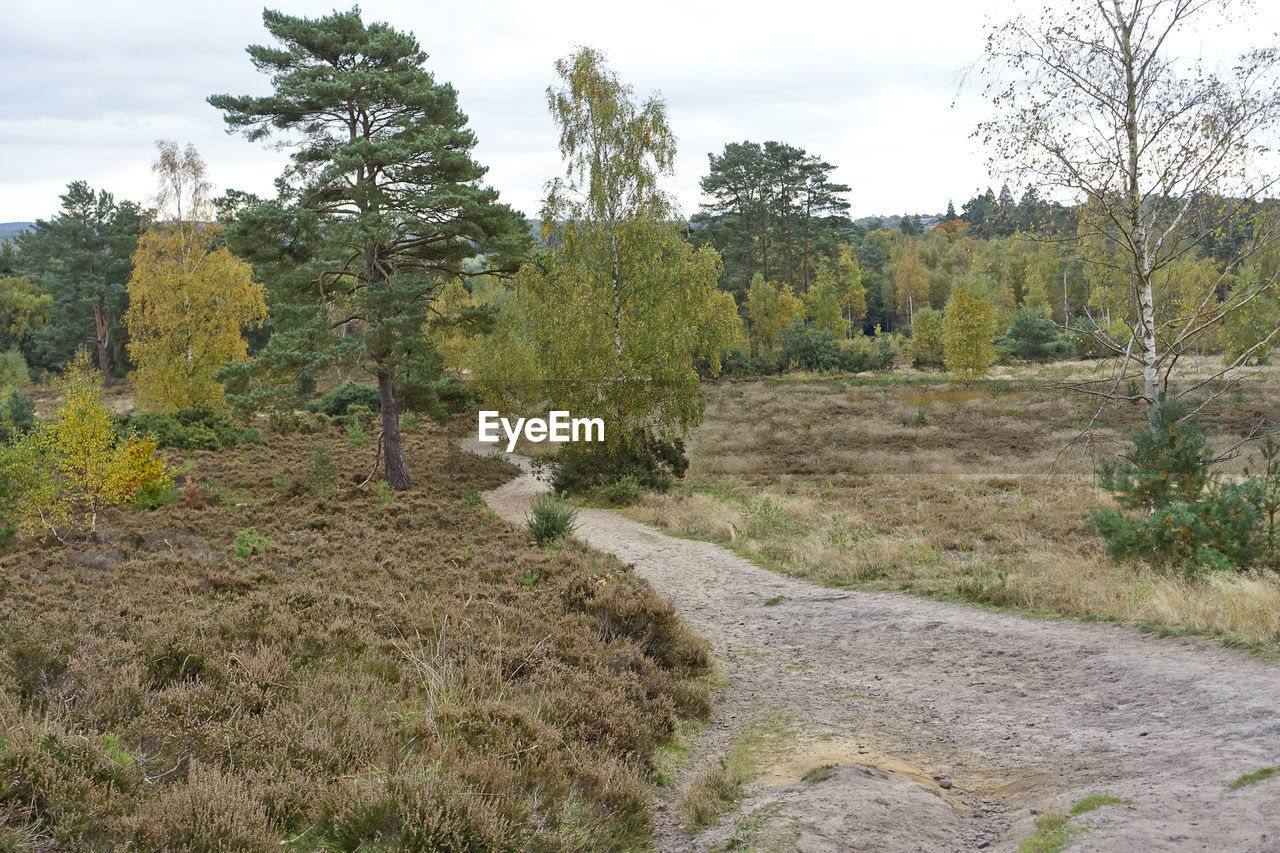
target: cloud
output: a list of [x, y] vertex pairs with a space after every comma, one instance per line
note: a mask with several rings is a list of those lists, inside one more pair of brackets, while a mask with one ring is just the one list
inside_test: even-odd
[[[546, 112], [545, 89], [554, 82], [553, 62], [583, 43], [605, 50], [615, 71], [642, 97], [656, 90], [665, 98], [680, 145], [676, 174], [668, 184], [687, 213], [697, 211], [707, 152], [720, 152], [729, 141], [774, 139], [805, 148], [837, 165], [836, 178], [852, 185], [855, 213], [939, 210], [952, 197], [958, 205], [987, 182], [984, 157], [967, 135], [985, 108], [974, 90], [957, 94], [957, 75], [981, 54], [983, 14], [1006, 15], [1006, 4], [992, 0], [875, 4], [806, 0], [779, 3], [656, 0], [643, 6], [570, 0], [545, 5], [507, 0], [469, 4], [431, 0], [367, 0], [360, 5], [366, 21], [383, 20], [418, 35], [437, 80], [452, 83], [479, 139], [475, 157], [490, 168], [487, 179], [513, 206], [535, 216], [546, 180], [562, 173], [554, 129]], [[269, 194], [284, 155], [225, 133], [221, 116], [204, 101], [212, 93], [267, 93], [271, 83], [250, 65], [244, 46], [271, 41], [261, 23], [261, 3], [233, 0], [213, 6], [145, 0], [127, 5], [53, 0], [6, 9], [0, 40], [5, 72], [0, 127], [0, 221], [50, 217], [67, 182], [83, 178], [122, 197], [144, 200], [154, 191], [149, 169], [157, 137], [195, 142], [218, 185]], [[325, 0], [292, 0], [278, 4], [288, 13], [319, 17], [347, 4]]]

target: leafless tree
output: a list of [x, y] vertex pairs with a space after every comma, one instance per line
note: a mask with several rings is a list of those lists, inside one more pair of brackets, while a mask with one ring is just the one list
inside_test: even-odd
[[[1274, 145], [1280, 122], [1280, 51], [1274, 46], [1248, 51], [1228, 69], [1211, 68], [1200, 58], [1175, 56], [1174, 44], [1194, 27], [1205, 27], [1232, 13], [1230, 0], [1087, 0], [1078, 4], [1062, 3], [1034, 17], [1022, 16], [989, 30], [983, 67], [995, 116], [979, 125], [976, 135], [990, 147], [993, 166], [1025, 183], [1060, 193], [1079, 205], [1079, 240], [1103, 250], [1084, 254], [1088, 262], [1108, 266], [1129, 287], [1127, 316], [1095, 333], [1100, 344], [1117, 357], [1118, 373], [1078, 387], [1104, 401], [1129, 400], [1151, 406], [1165, 396], [1195, 395], [1205, 403], [1239, 380], [1241, 367], [1280, 334], [1280, 328], [1271, 328], [1211, 373], [1169, 386], [1180, 358], [1194, 349], [1201, 337], [1276, 288], [1275, 266], [1259, 261], [1280, 243], [1280, 212], [1272, 199], [1278, 174]], [[1194, 259], [1216, 244], [1214, 280], [1202, 281], [1192, 297], [1168, 298], [1160, 290], [1177, 265]], [[1220, 237], [1231, 229], [1242, 237], [1225, 252]]]

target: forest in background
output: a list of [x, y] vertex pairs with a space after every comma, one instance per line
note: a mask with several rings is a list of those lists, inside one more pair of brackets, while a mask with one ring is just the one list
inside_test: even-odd
[[[987, 51], [991, 63], [1039, 62], [1049, 75], [1092, 82], [1051, 94], [1032, 76], [991, 97], [998, 116], [982, 126], [1021, 183], [978, 194], [929, 224], [909, 214], [892, 223], [849, 219], [848, 187], [833, 180], [834, 165], [790, 142], [731, 142], [708, 158], [701, 209], [685, 221], [660, 185], [673, 169], [675, 140], [662, 98], [637, 96], [590, 47], [558, 61], [546, 94], [566, 172], [550, 182], [537, 222], [503, 204], [471, 154], [476, 143], [451, 87], [436, 81], [414, 36], [348, 12], [310, 20], [267, 10], [263, 22], [279, 46], [251, 45], [247, 53], [275, 86], [270, 96], [210, 95], [231, 129], [256, 142], [278, 138], [294, 155], [273, 200], [231, 190], [216, 199], [197, 150], [159, 142], [154, 205], [145, 207], [79, 181], [69, 184], [59, 212], [0, 248], [0, 378], [10, 456], [6, 507], [30, 531], [58, 531], [34, 497], [60, 490], [45, 481], [56, 425], [41, 424], [22, 389], [64, 373], [83, 351], [103, 383], [127, 381], [135, 414], [113, 419], [117, 444], [99, 439], [103, 458], [144, 457], [148, 441], [219, 444], [260, 422], [287, 429], [304, 410], [349, 419], [374, 435], [385, 480], [395, 491], [412, 488], [400, 437], [402, 412], [442, 419], [477, 402], [518, 415], [559, 407], [606, 418], [605, 448], [568, 447], [559, 460], [558, 489], [664, 488], [688, 466], [683, 441], [704, 415], [704, 379], [781, 373], [887, 371], [904, 362], [966, 382], [982, 380], [995, 362], [1096, 359], [1106, 374], [1076, 387], [1100, 400], [1174, 412], [1147, 418], [1169, 440], [1206, 405], [1236, 387], [1243, 370], [1266, 361], [1279, 327], [1280, 212], [1259, 159], [1280, 121], [1280, 100], [1261, 82], [1277, 68], [1275, 52], [1256, 52], [1230, 76], [1188, 77], [1195, 66], [1164, 57], [1160, 39], [1131, 44], [1152, 27], [1184, 27], [1194, 10], [1137, 4], [1124, 19], [1064, 13], [1078, 40], [1032, 57], [1023, 18], [996, 29]], [[1076, 121], [1087, 110], [1117, 118], [1113, 148], [1098, 149], [1095, 130]], [[1217, 357], [1222, 369], [1199, 380], [1181, 382], [1188, 357]], [[1194, 504], [1218, 487], [1198, 474], [1175, 498]], [[1244, 503], [1274, 522], [1261, 498], [1223, 495], [1222, 513]], [[82, 370], [59, 381], [87, 401], [90, 378]], [[124, 491], [141, 486], [123, 468], [113, 475]], [[1168, 103], [1130, 96], [1162, 86]], [[1131, 41], [1111, 46], [1109, 31], [1130, 32]], [[1046, 201], [1074, 191], [1077, 204]]]

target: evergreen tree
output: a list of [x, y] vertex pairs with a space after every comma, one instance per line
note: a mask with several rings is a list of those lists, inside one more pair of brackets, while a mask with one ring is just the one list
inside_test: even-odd
[[989, 224], [993, 224], [996, 213], [996, 197], [993, 191], [989, 188], [983, 193], [975, 196], [962, 206], [963, 211], [960, 218], [970, 225], [971, 233], [977, 236], [989, 233]]
[[[293, 166], [281, 177], [282, 201], [257, 217], [278, 227], [272, 234], [304, 234], [327, 245], [336, 262], [313, 277], [286, 277], [275, 295], [292, 304], [276, 316], [277, 331], [260, 356], [261, 370], [277, 375], [314, 373], [336, 360], [367, 364], [379, 387], [387, 483], [397, 491], [411, 487], [399, 433], [399, 409], [406, 396], [422, 398], [421, 406], [432, 407], [434, 383], [440, 377], [440, 359], [424, 332], [433, 302], [450, 276], [472, 274], [462, 263], [482, 250], [498, 251], [507, 270], [529, 242], [522, 218], [497, 200], [497, 192], [480, 184], [486, 170], [470, 157], [476, 142], [451, 86], [437, 82], [424, 67], [427, 57], [412, 34], [399, 32], [382, 22], [365, 25], [357, 8], [313, 20], [264, 10], [264, 25], [282, 47], [250, 46], [248, 52], [256, 68], [271, 75], [275, 91], [266, 97], [214, 95], [209, 103], [224, 111], [227, 124], [256, 140], [284, 131], [293, 150]], [[229, 390], [248, 390], [252, 372], [234, 371], [228, 375]]]
[[727, 144], [721, 156], [709, 155], [710, 171], [700, 184], [708, 199], [694, 219], [704, 238], [720, 252], [726, 266], [722, 286], [743, 301], [753, 276], [759, 271], [767, 279], [787, 283], [803, 294], [815, 278], [818, 262], [836, 257], [843, 231], [852, 226], [847, 217], [849, 186], [833, 182], [829, 175], [835, 167], [800, 148], [774, 141], [762, 144], [747, 142]]
[[122, 318], [128, 306], [126, 284], [142, 221], [140, 208], [132, 202], [117, 203], [109, 192], [92, 190], [86, 182], [76, 181], [68, 185], [59, 214], [49, 221], [37, 220], [33, 229], [20, 237], [18, 257], [23, 271], [36, 281], [42, 291], [52, 297], [48, 322], [34, 335], [30, 355], [33, 365], [49, 369], [61, 369], [85, 343], [91, 343], [103, 381], [127, 366]]

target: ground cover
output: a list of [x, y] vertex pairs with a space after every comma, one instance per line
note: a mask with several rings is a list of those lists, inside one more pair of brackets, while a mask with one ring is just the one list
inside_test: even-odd
[[19, 539], [0, 558], [0, 850], [221, 849], [627, 850], [644, 847], [649, 836], [653, 757], [686, 719], [708, 714], [706, 646], [678, 623], [671, 606], [616, 560], [572, 541], [543, 550], [522, 530], [492, 516], [477, 495], [512, 476], [509, 466], [459, 451], [446, 431], [427, 425], [405, 434], [415, 490], [405, 494], [358, 484], [368, 472], [373, 448], [334, 424], [315, 434], [280, 436], [263, 427], [265, 443], [216, 452], [169, 452], [179, 474], [176, 500], [152, 511], [112, 510], [99, 521], [99, 533], [63, 547]]
[[[966, 387], [937, 374], [911, 372], [895, 376], [785, 377], [710, 384], [706, 421], [689, 442], [691, 465], [685, 480], [669, 493], [649, 495], [626, 512], [672, 533], [722, 543], [760, 564], [835, 587], [904, 591], [1020, 610], [1212, 634], [1229, 642], [1272, 655], [1280, 648], [1280, 574], [1270, 571], [1188, 578], [1133, 563], [1114, 565], [1088, 523], [1088, 513], [1111, 500], [1095, 483], [1097, 460], [1120, 452], [1140, 415], [1114, 408], [1097, 421], [1088, 442], [1081, 437], [1097, 410], [1093, 400], [1062, 388], [1060, 382], [1080, 378], [1087, 365], [1005, 370], [999, 378]], [[1211, 406], [1204, 415], [1213, 446], [1227, 450], [1258, 420], [1280, 421], [1274, 377], [1265, 374]], [[1224, 477], [1242, 471], [1244, 457], [1226, 464]]]

